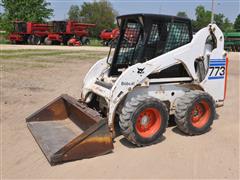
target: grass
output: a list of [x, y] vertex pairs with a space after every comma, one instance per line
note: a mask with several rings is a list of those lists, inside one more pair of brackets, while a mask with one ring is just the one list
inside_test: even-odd
[[0, 33], [0, 44], [9, 44], [10, 42], [7, 38], [7, 34], [5, 33]]
[[103, 44], [102, 46], [101, 40], [100, 40], [96, 38], [90, 38], [90, 46], [101, 46], [102, 48]]
[[1, 50], [0, 55], [0, 63], [3, 67], [3, 70], [8, 72], [18, 70], [26, 70], [34, 68], [47, 68], [52, 67], [63, 64], [63, 65], [72, 64], [76, 64], [81, 61], [95, 61], [106, 56], [107, 56], [107, 52], [97, 51], [89, 51], [85, 50], [77, 51], [52, 50], [50, 50], [40, 49], [42, 50], [34, 49], [29, 50], [25, 49], [23, 50]]
[[92, 51], [80, 50], [82, 51], [72, 51], [54, 50], [43, 50], [45, 49], [39, 50], [30, 50], [24, 49], [26, 50], [2, 50], [0, 53], [0, 59], [4, 60], [11, 59], [19, 59], [26, 58], [24, 59], [39, 57], [50, 57], [54, 56], [67, 58], [68, 57], [82, 59], [84, 58], [89, 59], [101, 57], [103, 56], [103, 57], [107, 55], [107, 53], [106, 52]]
[[0, 39], [0, 44], [10, 44], [10, 41], [5, 39]]

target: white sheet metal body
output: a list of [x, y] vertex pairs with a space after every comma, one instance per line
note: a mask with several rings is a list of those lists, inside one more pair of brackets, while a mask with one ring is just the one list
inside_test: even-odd
[[[91, 96], [88, 97], [89, 93], [92, 92], [104, 98], [108, 105], [108, 121], [110, 128], [113, 127], [113, 123], [116, 111], [119, 104], [123, 99], [127, 99], [138, 94], [147, 94], [163, 101], [166, 100], [170, 102], [170, 113], [173, 113], [174, 109], [174, 103], [177, 98], [185, 94], [190, 88], [182, 86], [179, 83], [186, 81], [189, 77], [178, 78], [179, 84], [170, 82], [161, 86], [151, 85], [151, 81], [147, 76], [155, 72], [159, 72], [169, 67], [179, 63], [183, 64], [194, 84], [211, 95], [217, 103], [221, 104], [224, 100], [224, 90], [226, 74], [226, 54], [224, 50], [224, 37], [222, 31], [215, 24], [211, 24], [206, 27], [198, 31], [193, 37], [192, 41], [185, 45], [143, 63], [138, 63], [129, 67], [121, 73], [121, 75], [115, 79], [106, 75], [110, 67], [107, 63], [107, 58], [100, 60], [90, 69], [85, 78], [82, 93], [82, 99], [90, 102]], [[195, 59], [202, 57], [209, 60], [209, 66], [207, 74], [204, 80], [200, 82], [196, 73], [194, 65]], [[211, 51], [208, 51], [206, 41], [210, 34], [210, 26], [217, 40], [217, 47]], [[105, 82], [113, 85], [109, 88], [104, 87], [95, 83], [96, 81], [101, 79]], [[153, 80], [152, 81], [165, 82], [166, 78]], [[143, 69], [145, 70], [139, 74], [138, 69]], [[221, 68], [216, 69], [209, 67], [219, 67]], [[216, 74], [216, 77], [212, 76]]]

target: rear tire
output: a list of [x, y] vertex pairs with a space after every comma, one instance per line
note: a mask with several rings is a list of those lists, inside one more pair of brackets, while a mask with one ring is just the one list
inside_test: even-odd
[[81, 43], [84, 45], [90, 45], [90, 40], [85, 36], [81, 38]]
[[119, 123], [121, 131], [125, 138], [132, 143], [138, 146], [144, 146], [154, 144], [162, 135], [165, 131], [167, 126], [169, 117], [167, 108], [165, 104], [157, 99], [147, 96], [139, 96], [133, 97], [130, 101], [126, 102], [124, 106], [120, 115], [120, 119]]
[[32, 44], [35, 45], [41, 45], [41, 38], [37, 36], [34, 35], [32, 39]]
[[189, 135], [199, 135], [205, 133], [209, 131], [214, 119], [215, 119], [216, 113], [215, 106], [215, 102], [212, 97], [208, 94], [202, 91], [199, 91], [195, 90], [197, 91], [192, 91], [188, 92], [183, 96], [177, 99], [176, 103], [175, 120], [178, 128], [183, 132]]
[[31, 34], [29, 37], [28, 35], [27, 42], [30, 46], [31, 44], [32, 46], [32, 43], [33, 39], [32, 41], [33, 37]]
[[46, 37], [44, 40], [44, 44], [47, 45], [52, 45], [52, 41], [48, 39], [50, 38]]

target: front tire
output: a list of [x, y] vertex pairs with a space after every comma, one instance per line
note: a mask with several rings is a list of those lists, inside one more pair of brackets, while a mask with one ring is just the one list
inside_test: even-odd
[[183, 96], [177, 99], [176, 104], [175, 119], [177, 126], [180, 130], [186, 134], [191, 135], [199, 135], [205, 133], [209, 131], [214, 119], [215, 119], [216, 113], [215, 106], [215, 102], [212, 97], [208, 94], [202, 91], [199, 91], [195, 90], [197, 91], [192, 91], [188, 92]]
[[82, 45], [90, 45], [90, 40], [85, 36], [81, 38], [81, 41]]
[[157, 99], [147, 96], [138, 96], [137, 97], [133, 97], [130, 101], [126, 102], [124, 106], [120, 115], [120, 119], [119, 123], [121, 131], [125, 138], [132, 143], [138, 146], [144, 146], [154, 144], [162, 135], [165, 131], [168, 123], [168, 117], [169, 119], [168, 111], [165, 104]]
[[33, 42], [32, 38], [33, 40], [33, 35], [30, 35], [29, 37], [28, 35], [27, 42], [29, 45], [32, 45], [32, 40]]
[[41, 45], [41, 38], [37, 36], [34, 35], [32, 38], [32, 44], [35, 45]]
[[44, 44], [47, 45], [52, 45], [52, 41], [47, 37], [44, 39]]

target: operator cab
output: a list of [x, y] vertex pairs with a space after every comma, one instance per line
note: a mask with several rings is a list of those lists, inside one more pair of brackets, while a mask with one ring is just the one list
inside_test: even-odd
[[27, 31], [27, 23], [22, 21], [17, 21], [13, 22], [13, 24], [14, 32], [21, 33], [26, 33]]
[[66, 31], [66, 25], [67, 25], [66, 21], [52, 21], [52, 32], [55, 33], [60, 33], [58, 32], [62, 33], [65, 33]]
[[125, 69], [129, 66], [133, 65], [137, 63], [142, 63], [152, 59], [167, 52], [177, 48], [191, 42], [192, 38], [191, 20], [190, 19], [172, 16], [163, 15], [147, 14], [133, 14], [129, 15], [117, 16], [117, 22], [120, 30], [120, 34], [118, 40], [114, 53], [111, 60], [109, 57], [108, 61], [111, 61], [111, 67], [109, 72], [109, 76], [118, 75]]

